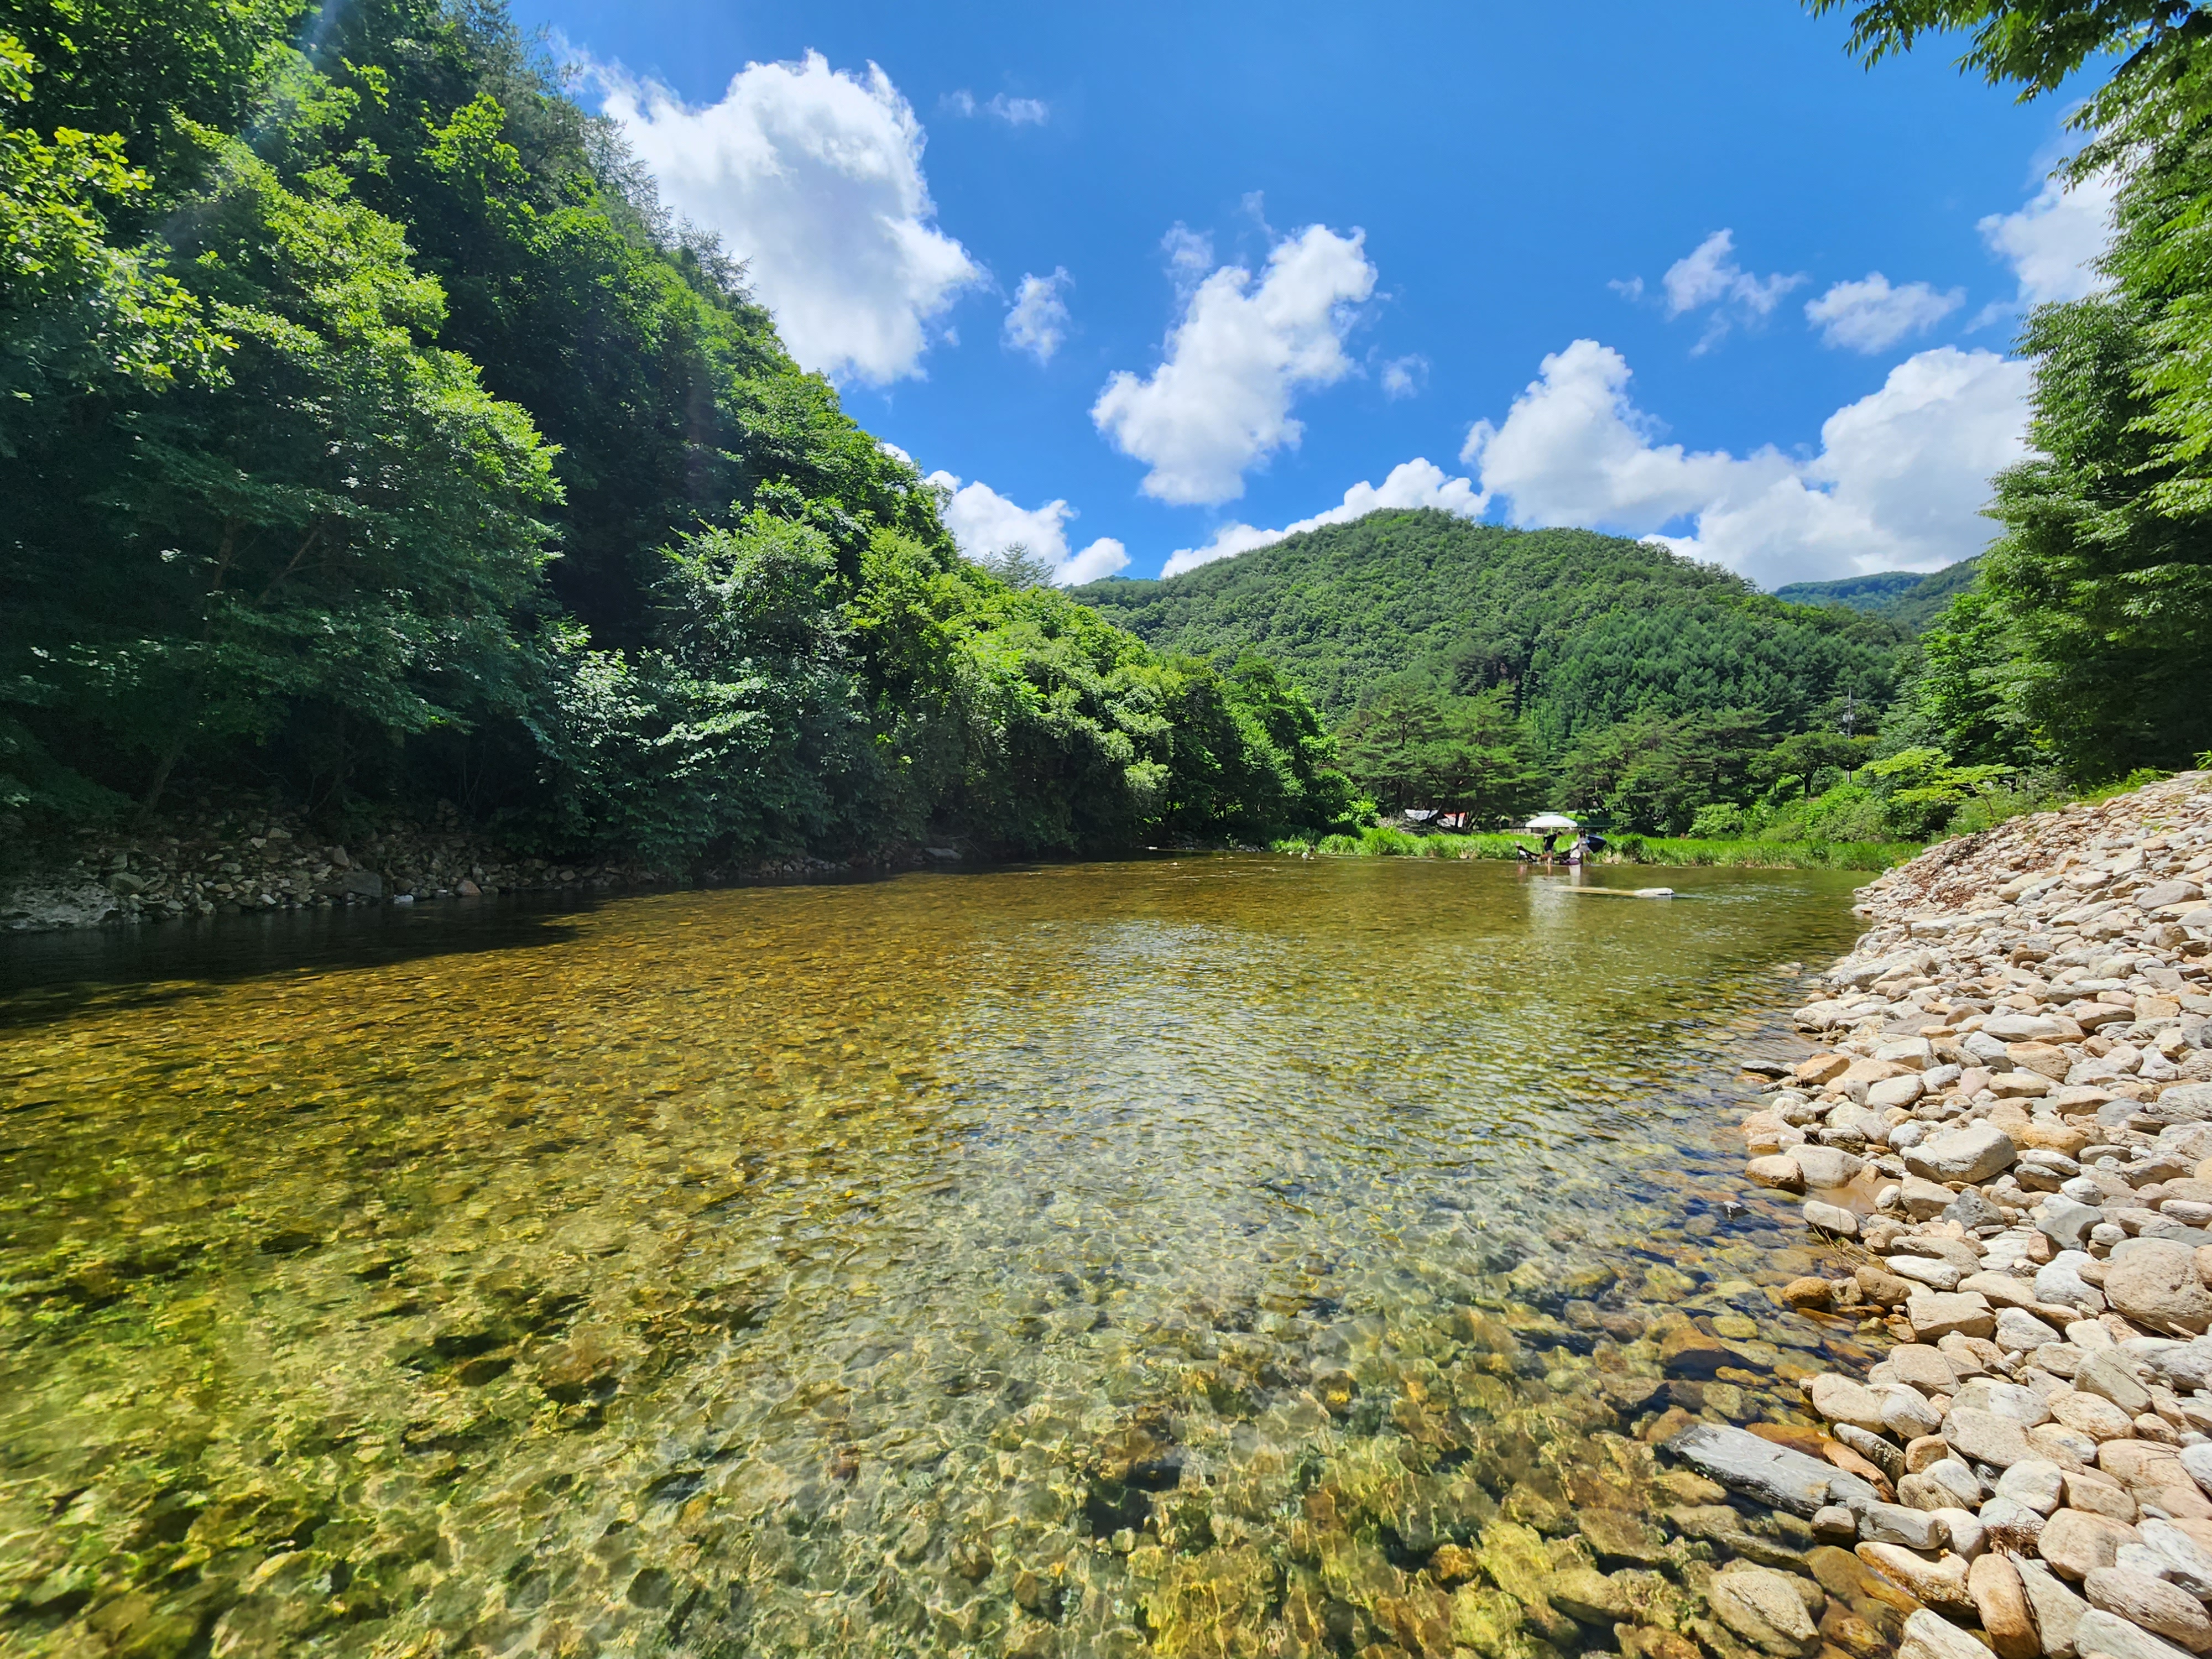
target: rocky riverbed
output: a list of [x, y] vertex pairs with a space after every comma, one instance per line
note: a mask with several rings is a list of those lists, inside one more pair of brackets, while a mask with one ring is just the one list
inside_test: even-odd
[[[1858, 1375], [1825, 1370], [1802, 1382], [1806, 1401], [1826, 1428], [1697, 1424], [1666, 1442], [1677, 1458], [1744, 1496], [1792, 1513], [1914, 1601], [1899, 1650], [1918, 1659], [2183, 1658], [2212, 1649], [2212, 776], [2193, 772], [2101, 804], [2031, 817], [1939, 846], [1868, 887], [1860, 908], [1874, 925], [1796, 1019], [1823, 1048], [1784, 1073], [1744, 1126], [1752, 1181], [1802, 1198], [1804, 1223], [1832, 1248], [1821, 1270], [1784, 1286], [1782, 1299], [1815, 1317], [1884, 1322], [1898, 1345]], [[1819, 1643], [1785, 1593], [1811, 1586], [1753, 1565], [1741, 1596], [1712, 1602], [1728, 1626], [1765, 1653], [1810, 1655]]]
[[600, 856], [558, 857], [518, 853], [442, 805], [422, 819], [390, 816], [341, 837], [317, 829], [301, 812], [277, 801], [237, 796], [181, 809], [152, 825], [85, 830], [71, 844], [33, 848], [14, 876], [0, 875], [0, 931], [30, 932], [182, 920], [211, 915], [469, 898], [502, 892], [585, 891], [719, 881], [804, 878], [863, 868], [898, 867], [956, 855], [951, 850], [890, 846], [847, 864], [799, 854], [744, 868], [678, 872], [643, 860]]

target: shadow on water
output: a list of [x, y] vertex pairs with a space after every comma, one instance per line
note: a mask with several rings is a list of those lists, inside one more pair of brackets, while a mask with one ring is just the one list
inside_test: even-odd
[[11, 936], [0, 944], [0, 1030], [35, 1025], [97, 1011], [150, 1010], [215, 994], [226, 983], [289, 972], [330, 973], [390, 966], [428, 957], [556, 946], [574, 939], [574, 921], [606, 902], [604, 896], [526, 895], [506, 897], [211, 917], [195, 921]]

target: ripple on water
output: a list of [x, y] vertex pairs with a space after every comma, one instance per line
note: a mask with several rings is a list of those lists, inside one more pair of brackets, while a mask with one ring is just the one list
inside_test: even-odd
[[[1734, 1513], [1696, 1478], [1660, 1471], [1638, 1435], [1662, 1414], [1798, 1419], [1795, 1385], [1850, 1329], [1777, 1312], [1768, 1289], [1816, 1265], [1798, 1229], [1738, 1181], [1729, 1110], [1741, 1094], [1713, 1039], [1786, 1041], [1769, 1022], [1788, 1000], [1769, 964], [1839, 951], [1852, 933], [1845, 880], [1820, 873], [1685, 872], [1680, 903], [1589, 903], [1507, 866], [1219, 857], [632, 898], [561, 915], [491, 908], [356, 931], [225, 933], [109, 970], [80, 955], [0, 1003], [6, 1180], [0, 1182], [0, 1528], [3, 1645], [25, 1654], [1450, 1654], [1512, 1659], [1623, 1643], [1661, 1656], [1712, 1561], [1804, 1548], [1788, 1520]], [[1575, 1565], [1647, 1567], [1625, 1638], [1555, 1612], [1537, 1583]], [[1662, 1376], [1662, 1342], [1708, 1357]]]

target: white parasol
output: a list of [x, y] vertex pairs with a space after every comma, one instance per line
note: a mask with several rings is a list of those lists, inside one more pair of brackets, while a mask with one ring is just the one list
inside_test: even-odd
[[1561, 814], [1547, 812], [1532, 817], [1524, 826], [1528, 830], [1538, 832], [1575, 830], [1577, 826], [1575, 820]]

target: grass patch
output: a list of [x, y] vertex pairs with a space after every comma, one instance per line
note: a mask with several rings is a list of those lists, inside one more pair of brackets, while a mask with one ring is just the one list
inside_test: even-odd
[[[1612, 842], [1601, 864], [1884, 871], [1911, 858], [1923, 849], [1913, 842], [1816, 842], [1644, 837], [1631, 836]], [[1419, 835], [1384, 826], [1372, 826], [1356, 835], [1333, 835], [1317, 841], [1293, 840], [1274, 842], [1276, 852], [1303, 855], [1510, 860], [1522, 850], [1537, 851], [1538, 838], [1501, 834]]]

